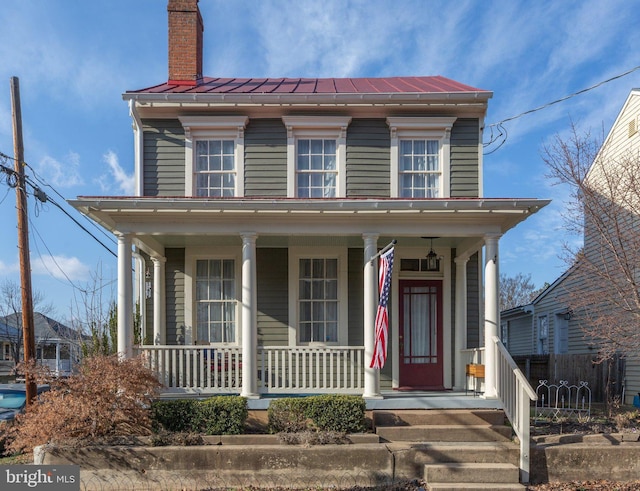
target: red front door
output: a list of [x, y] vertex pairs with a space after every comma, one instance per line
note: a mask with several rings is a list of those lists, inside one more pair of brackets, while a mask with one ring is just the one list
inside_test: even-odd
[[400, 358], [399, 377], [400, 389], [443, 389], [442, 296], [442, 282], [434, 280], [400, 280], [399, 285], [399, 354]]

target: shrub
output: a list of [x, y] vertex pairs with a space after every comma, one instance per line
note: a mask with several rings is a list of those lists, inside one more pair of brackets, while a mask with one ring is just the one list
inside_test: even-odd
[[248, 414], [247, 402], [245, 398], [240, 397], [220, 396], [216, 396], [199, 402], [195, 418], [195, 426], [200, 431], [208, 435], [223, 435], [240, 434], [244, 433], [244, 429]]
[[205, 433], [209, 435], [234, 434], [243, 434], [248, 415], [247, 402], [245, 398], [229, 396], [216, 396], [203, 400], [184, 399], [153, 402], [152, 410], [153, 426], [156, 432], [162, 431], [192, 433]]
[[151, 416], [153, 423], [153, 429], [157, 432], [163, 429], [170, 432], [189, 432], [194, 430], [193, 418], [197, 410], [198, 401], [193, 399], [182, 399], [178, 400], [156, 401], [152, 404], [152, 411]]
[[365, 413], [366, 405], [364, 400], [358, 396], [336, 395], [323, 395], [301, 398], [286, 398], [273, 401], [269, 406], [268, 415], [270, 432], [301, 432], [307, 430], [316, 430], [343, 433], [351, 433], [363, 431], [365, 427]]
[[141, 358], [121, 359], [116, 355], [101, 355], [84, 358], [77, 373], [65, 379], [59, 379], [51, 381], [51, 390], [42, 394], [37, 404], [32, 404], [26, 413], [17, 417], [15, 425], [9, 430], [11, 441], [7, 447], [9, 451], [21, 452], [46, 443], [64, 444], [71, 442], [95, 441], [123, 435], [145, 435], [151, 432], [150, 408], [152, 400], [156, 397], [160, 384], [151, 371], [146, 368]]
[[319, 430], [325, 431], [351, 433], [360, 432], [365, 429], [365, 417], [366, 403], [360, 396], [336, 395], [323, 395], [309, 398], [306, 416], [311, 419]]
[[306, 410], [308, 403], [306, 398], [284, 398], [274, 400], [269, 404], [268, 413], [268, 425], [270, 433], [292, 433], [304, 431], [308, 429], [309, 425], [306, 414]]

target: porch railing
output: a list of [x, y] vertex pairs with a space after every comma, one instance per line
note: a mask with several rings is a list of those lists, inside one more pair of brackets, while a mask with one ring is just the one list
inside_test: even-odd
[[[364, 347], [294, 347], [282, 346], [278, 347], [259, 347], [257, 351], [256, 376], [259, 392], [264, 394], [277, 393], [330, 393], [361, 394], [364, 387]], [[139, 353], [143, 354], [148, 367], [152, 369], [169, 392], [240, 393], [242, 386], [242, 353], [239, 347], [215, 347], [204, 345], [176, 345], [166, 346], [144, 345], [137, 348]]]
[[364, 347], [286, 347], [258, 347], [258, 384], [260, 393], [286, 393], [307, 392], [320, 393], [324, 392], [361, 394], [364, 387]]
[[222, 348], [198, 345], [142, 345], [137, 350], [142, 354], [149, 368], [155, 372], [160, 382], [170, 391], [192, 390], [198, 392], [240, 393], [241, 384], [241, 349], [236, 347], [230, 348]]
[[531, 401], [537, 401], [537, 395], [498, 337], [494, 335], [493, 340], [496, 356], [496, 388], [497, 396], [501, 401], [505, 412], [520, 442], [520, 474], [521, 482], [529, 483], [530, 461], [530, 433]]

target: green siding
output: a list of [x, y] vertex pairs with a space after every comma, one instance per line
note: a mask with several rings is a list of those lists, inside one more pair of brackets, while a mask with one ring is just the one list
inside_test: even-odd
[[264, 196], [287, 197], [287, 139], [286, 128], [280, 119], [252, 119], [249, 123], [245, 131], [245, 196]]
[[452, 198], [463, 197], [479, 197], [479, 164], [478, 151], [480, 138], [479, 123], [478, 119], [457, 119], [452, 128], [450, 142], [451, 149], [450, 160], [450, 194]]
[[467, 264], [467, 348], [474, 348], [479, 347], [480, 339], [480, 293], [479, 258], [479, 254], [475, 253], [469, 260]]
[[389, 129], [384, 119], [354, 119], [348, 127], [346, 161], [347, 197], [390, 197], [390, 134]]
[[143, 156], [144, 196], [185, 196], [185, 140], [183, 128], [179, 120], [143, 120], [143, 127], [144, 141]]
[[289, 344], [288, 333], [288, 256], [287, 249], [258, 248], [256, 252], [257, 276], [257, 304], [258, 346], [285, 346]]
[[181, 328], [184, 336], [185, 324], [184, 311], [185, 273], [184, 269], [185, 263], [185, 250], [181, 248], [165, 249], [165, 256], [167, 260], [165, 268], [166, 288], [166, 324], [167, 328], [166, 337], [166, 342], [170, 345], [177, 344], [177, 329]]
[[364, 271], [363, 267], [364, 255], [363, 249], [351, 248], [348, 251], [348, 326], [349, 330], [348, 335], [348, 346], [364, 346], [363, 318], [364, 288]]

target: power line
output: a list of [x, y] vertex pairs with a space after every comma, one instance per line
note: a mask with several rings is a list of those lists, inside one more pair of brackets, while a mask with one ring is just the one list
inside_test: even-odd
[[[484, 155], [488, 155], [498, 150], [506, 141], [508, 137], [504, 123], [509, 122], [527, 115], [537, 112], [564, 101], [595, 89], [603, 85], [626, 76], [640, 69], [639, 65], [622, 73], [583, 89], [535, 108], [528, 110], [516, 115], [502, 120], [498, 122], [487, 125], [491, 132], [490, 140], [482, 145], [486, 148], [501, 139], [499, 145], [491, 151], [485, 153]], [[499, 132], [495, 137], [493, 133], [494, 127]]]
[[640, 69], [640, 65], [633, 68], [621, 74], [615, 76], [584, 89], [578, 91], [571, 94], [538, 107], [521, 113], [515, 116], [510, 117], [489, 125], [487, 126], [499, 126], [506, 122], [514, 120], [526, 115], [536, 112], [574, 97], [590, 91], [612, 81], [619, 79]]
[[[63, 208], [60, 204], [55, 201], [52, 197], [48, 195], [34, 183], [30, 179], [25, 176], [26, 183], [30, 185], [33, 190], [33, 195], [42, 202], [48, 202], [54, 205], [61, 211], [79, 227], [90, 236], [104, 248], [116, 258], [117, 254], [113, 252], [110, 248]], [[0, 164], [0, 170], [15, 178], [15, 171], [5, 166]], [[15, 160], [0, 151], [0, 158]], [[12, 187], [11, 177], [8, 177], [8, 185]], [[54, 190], [56, 193], [64, 199], [58, 192]], [[28, 167], [33, 170], [31, 166]]]

